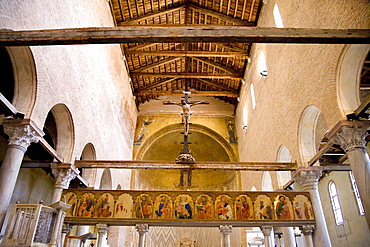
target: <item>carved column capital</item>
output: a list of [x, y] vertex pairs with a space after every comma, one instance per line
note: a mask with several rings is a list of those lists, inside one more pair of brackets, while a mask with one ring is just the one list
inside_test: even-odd
[[99, 235], [105, 235], [107, 232], [109, 228], [110, 227], [106, 224], [96, 224], [97, 231]]
[[148, 224], [137, 224], [136, 227], [136, 229], [140, 235], [146, 234], [149, 230], [149, 228]]
[[72, 169], [63, 168], [61, 169], [54, 169], [56, 168], [52, 169], [52, 172], [55, 178], [55, 188], [57, 188], [68, 189], [70, 181], [74, 179], [77, 175], [76, 171], [75, 171]]
[[220, 225], [219, 228], [222, 235], [230, 235], [232, 232], [232, 225]]
[[272, 228], [274, 227], [270, 226], [261, 226], [260, 228], [262, 232], [264, 235], [265, 236], [270, 236], [271, 234]]
[[304, 235], [312, 235], [315, 228], [315, 225], [303, 225], [299, 227], [301, 231]]
[[367, 131], [367, 127], [363, 126], [342, 126], [340, 130], [333, 137], [334, 142], [339, 144], [346, 153], [352, 149], [358, 148], [362, 148], [366, 149], [366, 142], [365, 138], [368, 134]]
[[27, 119], [8, 119], [3, 122], [4, 131], [9, 137], [8, 145], [15, 148], [19, 149], [25, 152], [30, 144], [33, 142], [37, 143], [41, 138], [44, 134], [31, 120]]
[[300, 167], [295, 171], [292, 174], [292, 178], [301, 186], [303, 190], [317, 190], [318, 188], [318, 183], [322, 175], [322, 169], [319, 167], [311, 166], [309, 167]]

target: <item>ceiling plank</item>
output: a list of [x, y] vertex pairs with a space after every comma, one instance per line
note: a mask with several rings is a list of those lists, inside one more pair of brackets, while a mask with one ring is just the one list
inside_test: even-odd
[[223, 90], [232, 92], [237, 93], [237, 90], [221, 85], [220, 84], [210, 80], [198, 78], [196, 80], [200, 81], [201, 82], [218, 88]]
[[125, 53], [127, 52], [131, 52], [137, 50], [148, 48], [152, 46], [159, 44], [157, 43], [144, 43], [146, 44], [141, 44], [133, 47], [127, 48], [125, 48]]
[[[237, 93], [225, 91], [191, 91], [192, 95], [203, 96], [214, 96], [212, 97], [220, 96], [218, 97], [224, 96], [228, 97], [235, 98], [239, 97], [239, 94]], [[182, 95], [185, 93], [182, 91], [167, 91], [147, 90], [139, 90], [135, 92], [137, 93], [135, 94], [143, 95], [141, 94], [161, 95]]]
[[173, 78], [172, 78], [164, 80], [154, 83], [148, 85], [143, 87], [140, 87], [139, 91], [140, 90], [147, 90], [158, 86], [162, 86], [161, 85], [169, 83], [178, 79], [180, 79], [180, 77], [175, 77]]
[[195, 51], [175, 50], [134, 50], [136, 51], [131, 51], [126, 53], [126, 55], [136, 55], [157, 56], [170, 56], [189, 57], [246, 57], [247, 59], [248, 55], [247, 52], [228, 52], [206, 51]]
[[247, 26], [253, 26], [256, 25], [252, 22], [250, 22], [232, 17], [212, 10], [203, 8], [199, 6], [193, 4], [189, 4], [189, 9], [190, 9], [197, 12], [212, 16], [225, 21], [232, 23], [236, 25]]
[[104, 27], [39, 30], [18, 31], [4, 30], [0, 30], [0, 46], [24, 46], [47, 45], [95, 44], [130, 43], [192, 43], [196, 42], [219, 43], [228, 43], [232, 42], [241, 43], [282, 43], [327, 44], [367, 44], [370, 37], [370, 30], [366, 29], [316, 29], [294, 28], [249, 27], [235, 26], [210, 26], [209, 28], [197, 27], [182, 27], [170, 28], [135, 26], [129, 27]]
[[246, 52], [246, 50], [236, 47], [231, 47], [225, 44], [221, 43], [216, 43], [214, 44], [220, 47], [220, 48], [224, 48], [229, 50], [242, 52]]
[[217, 63], [210, 60], [209, 59], [201, 58], [194, 57], [193, 59], [209, 65], [224, 71], [230, 73], [235, 74], [233, 73], [238, 73], [238, 72], [232, 69]]
[[170, 77], [191, 78], [214, 78], [223, 79], [240, 78], [241, 80], [242, 76], [238, 73], [230, 74], [231, 73], [225, 74], [227, 73], [196, 73], [176, 72], [170, 72], [156, 73], [136, 72], [129, 73], [133, 76], [152, 77]]
[[156, 67], [172, 62], [182, 59], [182, 57], [171, 57], [166, 59], [158, 61], [158, 62], [151, 64], [148, 65], [131, 71], [131, 73], [133, 72], [135, 73], [144, 71], [155, 68]]
[[119, 25], [117, 26], [122, 26], [132, 24], [138, 24], [138, 22], [148, 19], [153, 18], [173, 12], [182, 10], [185, 6], [184, 4], [180, 5], [180, 6], [167, 9], [154, 13], [149, 13], [143, 16], [141, 16], [137, 18], [132, 19], [117, 23]]

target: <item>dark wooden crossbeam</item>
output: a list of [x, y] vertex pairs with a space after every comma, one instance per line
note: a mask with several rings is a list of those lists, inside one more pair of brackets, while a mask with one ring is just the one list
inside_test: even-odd
[[104, 27], [39, 30], [15, 31], [4, 29], [0, 31], [0, 46], [28, 46], [51, 45], [93, 44], [132, 43], [185, 43], [202, 42], [225, 43], [235, 42], [238, 43], [290, 43], [345, 44], [368, 44], [370, 39], [370, 30], [366, 29], [315, 29], [293, 28], [270, 28], [235, 26], [183, 27], [156, 27], [134, 26], [126, 27]]
[[[203, 96], [214, 96], [212, 97], [221, 96], [219, 97], [223, 96], [235, 98], [239, 97], [239, 95], [237, 92], [229, 91], [192, 91], [192, 95]], [[138, 90], [134, 93], [138, 95], [142, 94], [161, 95], [182, 95], [183, 93], [183, 91], [167, 91], [149, 90]]]

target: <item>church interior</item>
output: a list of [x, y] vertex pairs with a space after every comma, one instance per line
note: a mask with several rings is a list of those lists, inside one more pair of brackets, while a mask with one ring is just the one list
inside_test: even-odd
[[273, 0], [83, 0], [39, 1], [1, 0], [0, 5], [0, 161], [0, 246], [111, 247], [258, 247], [291, 247], [370, 246], [370, 162], [368, 154], [370, 135], [370, 5], [368, 0], [347, 1]]

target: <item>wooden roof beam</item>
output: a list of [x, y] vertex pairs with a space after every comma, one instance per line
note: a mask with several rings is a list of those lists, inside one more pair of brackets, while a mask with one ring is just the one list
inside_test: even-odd
[[136, 50], [131, 52], [127, 52], [126, 55], [133, 55], [154, 56], [168, 56], [189, 57], [243, 57], [248, 58], [248, 56], [247, 52], [228, 52], [206, 51], [196, 51], [174, 50]]
[[131, 71], [131, 73], [134, 72], [134, 73], [141, 72], [151, 69], [152, 69], [159, 66], [176, 61], [182, 59], [182, 57], [171, 57], [166, 59], [158, 61], [158, 62], [151, 64], [148, 65]]
[[132, 19], [117, 23], [118, 26], [122, 26], [136, 24], [141, 21], [152, 18], [155, 18], [161, 15], [164, 15], [172, 12], [179, 11], [185, 8], [185, 4], [181, 4], [180, 6], [162, 10], [158, 12], [154, 13], [149, 13], [143, 16], [136, 18]]
[[0, 30], [0, 46], [28, 46], [51, 45], [93, 44], [134, 43], [192, 43], [196, 42], [217, 43], [290, 43], [313, 44], [368, 44], [370, 37], [370, 30], [366, 29], [323, 29], [289, 28], [253, 27], [231, 26], [209, 26], [208, 28], [200, 27], [179, 27], [171, 28], [136, 26], [122, 28], [118, 27], [73, 28], [69, 29], [37, 30], [19, 31], [4, 30]]
[[[218, 97], [216, 96], [223, 97], [221, 96], [235, 98], [239, 97], [239, 94], [237, 93], [225, 91], [192, 91], [191, 93], [194, 95], [200, 96], [211, 97]], [[183, 91], [166, 91], [148, 90], [138, 90], [135, 94], [142, 95], [148, 94], [161, 96], [162, 95], [183, 95]]]
[[242, 76], [240, 74], [236, 73], [232, 74], [228, 73], [196, 73], [176, 72], [169, 72], [157, 73], [137, 72], [132, 72], [130, 73], [132, 76], [153, 77], [169, 77], [190, 78], [212, 78], [223, 79], [240, 78], [241, 80]]
[[201, 7], [194, 4], [189, 4], [189, 9], [190, 9], [197, 12], [212, 16], [225, 21], [232, 23], [236, 25], [247, 26], [254, 26], [256, 25], [252, 22], [247, 21], [236, 18], [223, 14], [222, 13]]

